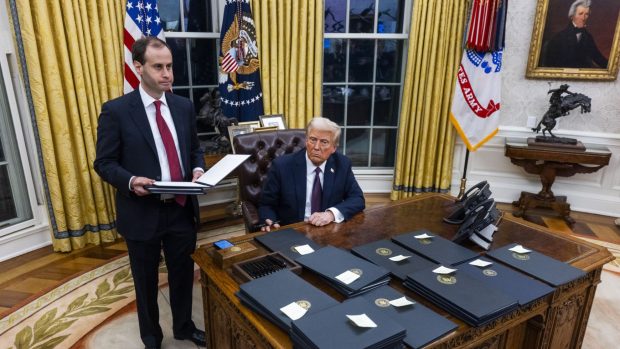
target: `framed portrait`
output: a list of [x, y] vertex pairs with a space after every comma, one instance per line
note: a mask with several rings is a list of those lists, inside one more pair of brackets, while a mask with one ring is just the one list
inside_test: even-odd
[[277, 128], [282, 130], [286, 129], [286, 127], [284, 121], [283, 115], [279, 114], [275, 114], [271, 115], [265, 115], [259, 116], [260, 121], [263, 128], [264, 127], [277, 126]]
[[538, 0], [527, 65], [526, 78], [553, 79], [612, 80], [617, 79], [620, 27], [620, 1], [614, 0]]
[[274, 131], [279, 129], [278, 126], [266, 126], [268, 127], [263, 127], [255, 128], [254, 131], [257, 132]]
[[[228, 126], [228, 130], [229, 138], [232, 145], [233, 142], [233, 138], [237, 135], [254, 132], [253, 131], [250, 125], [230, 125], [232, 126]], [[231, 147], [234, 154], [234, 147]]]
[[251, 128], [252, 132], [257, 128], [261, 127], [261, 125], [260, 121], [248, 121], [244, 122], [239, 122], [238, 125], [240, 126], [244, 125], [248, 125]]

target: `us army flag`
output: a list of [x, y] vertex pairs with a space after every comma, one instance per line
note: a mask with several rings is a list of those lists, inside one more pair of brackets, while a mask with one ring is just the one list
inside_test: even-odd
[[452, 123], [470, 151], [475, 151], [497, 133], [498, 129], [500, 113], [501, 85], [501, 72], [502, 54], [501, 50], [487, 53], [470, 50], [465, 50], [457, 73], [455, 89], [450, 118]]

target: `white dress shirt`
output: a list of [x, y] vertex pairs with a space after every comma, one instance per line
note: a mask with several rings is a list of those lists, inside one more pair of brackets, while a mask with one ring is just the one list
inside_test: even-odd
[[[306, 191], [305, 206], [304, 221], [308, 221], [311, 214], [311, 198], [313, 185], [316, 174], [315, 170], [317, 167], [310, 160], [306, 152]], [[330, 207], [325, 211], [331, 211], [335, 218], [334, 222], [337, 223], [344, 221], [344, 217], [338, 209], [334, 207]], [[326, 162], [324, 162], [318, 167], [322, 170], [319, 174], [319, 179], [322, 187], [324, 182], [324, 177]]]

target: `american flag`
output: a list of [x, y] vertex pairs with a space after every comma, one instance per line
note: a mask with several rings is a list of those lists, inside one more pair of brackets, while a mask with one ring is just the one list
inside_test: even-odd
[[124, 55], [125, 59], [124, 70], [124, 92], [127, 93], [132, 91], [138, 87], [140, 81], [139, 76], [135, 70], [133, 63], [131, 52], [131, 48], [134, 42], [144, 36], [156, 36], [161, 39], [165, 40], [162, 28], [156, 0], [128, 0], [126, 6], [126, 14], [124, 24]]

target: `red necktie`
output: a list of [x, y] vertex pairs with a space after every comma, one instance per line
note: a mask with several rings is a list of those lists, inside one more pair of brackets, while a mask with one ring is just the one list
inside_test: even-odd
[[[161, 114], [161, 101], [158, 100], [154, 101], [156, 111], [156, 121], [164, 146], [168, 162], [171, 179], [171, 181], [182, 181], [183, 179], [180, 163], [173, 137], [168, 127]], [[184, 207], [187, 199], [186, 195], [175, 195], [175, 201], [180, 205]]]
[[322, 189], [320, 181], [320, 175], [321, 170], [318, 166], [315, 171], [315, 178], [313, 184], [311, 198], [311, 210], [310, 214], [321, 211], [322, 193]]

